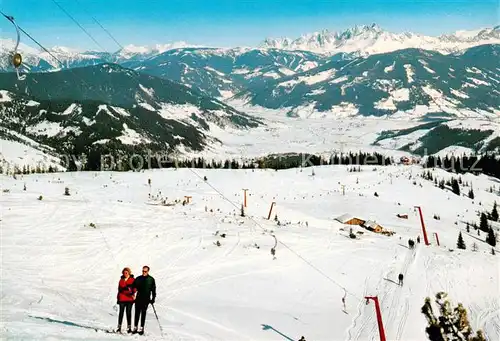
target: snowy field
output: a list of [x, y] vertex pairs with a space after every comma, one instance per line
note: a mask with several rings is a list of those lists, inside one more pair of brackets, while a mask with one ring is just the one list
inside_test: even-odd
[[408, 155], [408, 153], [394, 150], [399, 147], [396, 141], [390, 145], [378, 146], [371, 145], [383, 130], [407, 129], [422, 123], [421, 122], [404, 119], [400, 120], [368, 117], [345, 117], [325, 118], [321, 117], [291, 118], [286, 116], [287, 109], [268, 109], [260, 107], [244, 105], [241, 101], [229, 101], [230, 105], [248, 114], [263, 120], [266, 125], [248, 130], [230, 129], [221, 129], [214, 124], [210, 125], [210, 135], [220, 140], [223, 144], [214, 144], [201, 153], [209, 159], [221, 155], [238, 158], [251, 158], [263, 156], [272, 153], [306, 153], [329, 154], [352, 151], [379, 152], [396, 156]]
[[[234, 129], [222, 129], [214, 124], [210, 125], [210, 135], [218, 139], [222, 143], [212, 145], [200, 154], [208, 158], [217, 158], [221, 155], [237, 158], [253, 158], [275, 153], [313, 153], [330, 155], [342, 152], [376, 152], [399, 157], [410, 153], [396, 150], [405, 145], [416, 141], [428, 132], [428, 130], [418, 130], [413, 133], [380, 141], [378, 145], [372, 145], [383, 131], [408, 129], [424, 123], [404, 115], [400, 118], [352, 116], [353, 112], [346, 109], [347, 115], [324, 117], [316, 115], [299, 118], [289, 118], [286, 114], [290, 109], [269, 109], [257, 106], [246, 105], [242, 100], [231, 100], [227, 103], [235, 108], [252, 116], [262, 119], [265, 125], [248, 130]], [[488, 140], [495, 138], [500, 130], [500, 120], [494, 120], [470, 118], [466, 119], [460, 118], [452, 122], [451, 126], [472, 129], [491, 130], [495, 132]], [[452, 147], [449, 154], [453, 152]]]
[[[426, 321], [420, 310], [426, 296], [433, 296], [440, 291], [448, 292], [453, 303], [462, 302], [467, 309], [473, 330], [482, 328], [490, 341], [500, 339], [499, 258], [490, 254], [491, 249], [473, 229], [468, 235], [461, 221], [477, 221], [476, 210], [490, 210], [498, 195], [485, 191], [491, 186], [499, 187], [499, 181], [483, 176], [466, 175], [462, 179], [473, 183], [476, 201], [436, 188], [433, 183], [419, 177], [423, 169], [416, 166], [362, 167], [362, 172], [348, 172], [345, 166], [324, 166], [302, 170], [228, 170], [172, 169], [131, 173], [85, 172], [19, 176], [17, 180], [1, 174], [1, 335], [4, 340], [119, 340], [125, 338], [149, 340], [298, 340], [303, 334], [308, 341], [379, 340], [374, 304], [366, 305], [365, 296], [379, 296], [387, 340], [424, 341]], [[142, 266], [148, 264], [157, 284], [156, 308], [161, 328], [149, 307], [144, 336], [106, 334], [93, 328], [115, 328], [117, 323], [116, 291], [121, 269], [127, 265], [138, 275]], [[357, 240], [348, 238], [349, 228], [333, 219], [345, 213], [372, 220], [397, 234], [385, 237], [356, 226]], [[421, 232], [420, 221], [414, 205], [422, 206], [431, 245], [417, 244], [415, 251], [407, 248], [407, 238], [416, 238]], [[192, 195], [192, 203], [172, 206], [154, 205], [161, 199], [171, 202]], [[243, 188], [249, 189], [246, 217], [239, 217]], [[459, 230], [463, 233], [467, 250], [455, 249]], [[277, 215], [281, 226], [267, 216], [272, 201], [277, 203], [271, 217]], [[405, 284], [401, 287], [396, 284], [398, 272], [405, 274]], [[270, 254], [275, 242], [272, 233], [277, 237], [276, 260]], [[448, 180], [450, 174], [436, 170], [435, 175]], [[437, 245], [432, 233], [438, 233], [441, 246]], [[478, 252], [471, 251], [472, 242], [478, 243]], [[63, 196], [65, 186], [69, 187], [71, 196]], [[395, 214], [408, 214], [408, 219], [400, 219]], [[433, 214], [439, 214], [442, 220], [433, 220]], [[346, 312], [341, 306], [346, 294]]]

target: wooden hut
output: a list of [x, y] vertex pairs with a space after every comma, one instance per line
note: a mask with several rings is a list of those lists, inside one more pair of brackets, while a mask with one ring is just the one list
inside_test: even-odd
[[365, 221], [352, 215], [348, 214], [344, 214], [334, 219], [344, 224], [351, 225], [356, 225], [360, 226], [364, 224], [366, 222]]
[[369, 230], [378, 233], [380, 233], [384, 231], [384, 228], [374, 221], [367, 221], [361, 226]]

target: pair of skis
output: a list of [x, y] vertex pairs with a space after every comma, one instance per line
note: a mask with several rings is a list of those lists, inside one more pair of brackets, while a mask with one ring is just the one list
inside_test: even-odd
[[119, 332], [115, 330], [111, 330], [98, 328], [94, 328], [96, 332], [101, 331], [105, 332], [106, 333], [113, 334], [128, 335], [126, 334], [134, 335], [138, 334], [139, 335], [144, 335], [144, 332], [140, 332], [132, 333], [124, 332], [126, 333], [119, 331], [121, 332]]

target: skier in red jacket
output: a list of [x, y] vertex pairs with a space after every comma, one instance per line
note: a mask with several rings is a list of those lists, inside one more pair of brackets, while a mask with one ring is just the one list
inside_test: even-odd
[[133, 286], [134, 280], [134, 276], [131, 272], [130, 268], [127, 267], [122, 270], [122, 275], [118, 285], [117, 302], [119, 306], [119, 312], [117, 332], [121, 334], [121, 326], [123, 319], [124, 311], [126, 311], [127, 323], [127, 332], [132, 333], [131, 324], [132, 306], [135, 300], [134, 294], [135, 295], [136, 290]]

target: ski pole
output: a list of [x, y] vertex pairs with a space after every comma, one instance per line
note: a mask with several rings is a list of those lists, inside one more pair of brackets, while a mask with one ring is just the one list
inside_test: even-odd
[[158, 317], [155, 307], [153, 303], [151, 303], [151, 305], [152, 307], [156, 318], [160, 329], [161, 334], [163, 337], [163, 331]]

